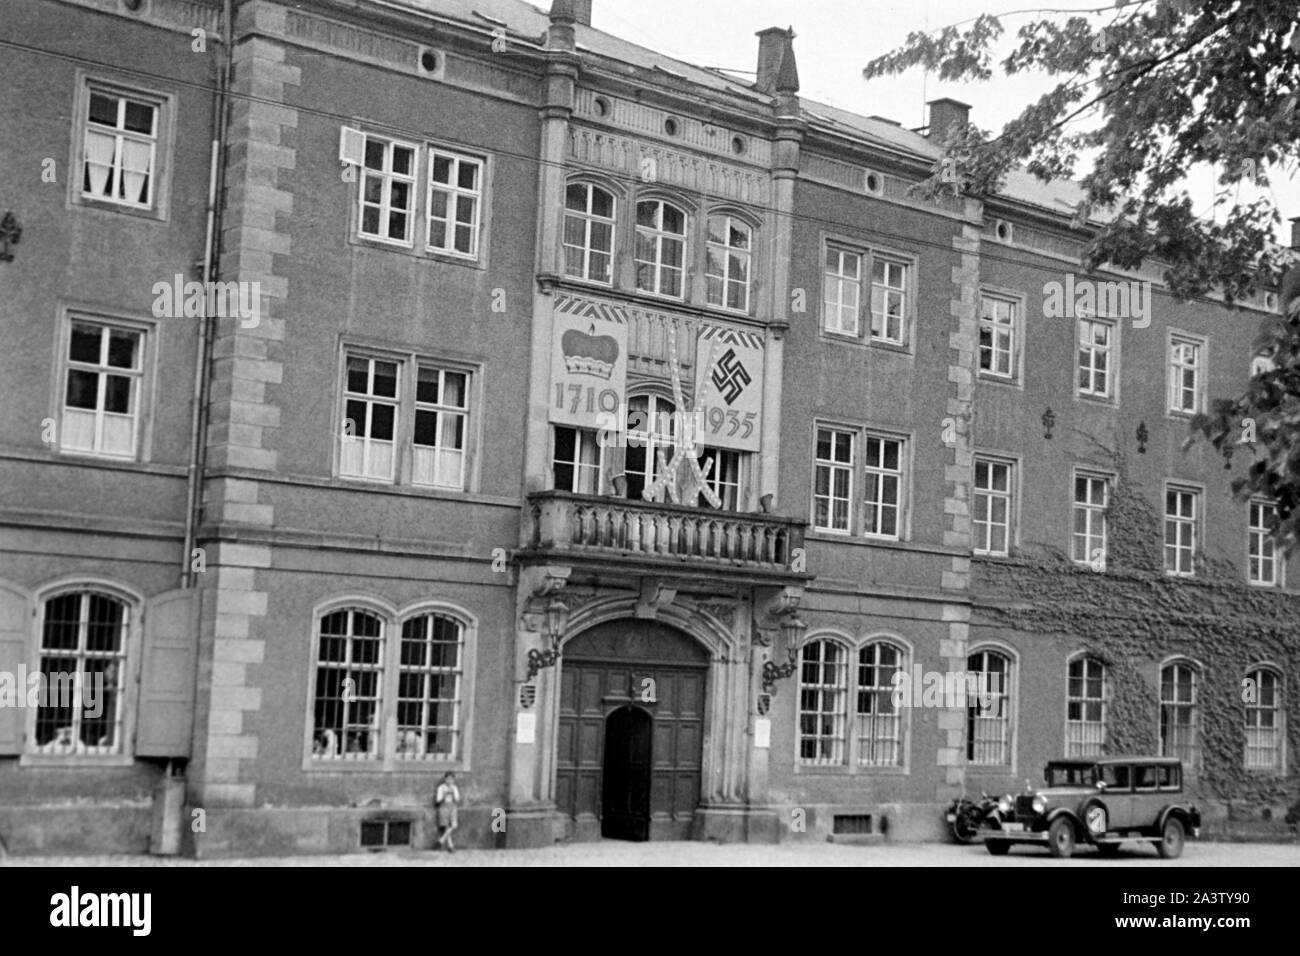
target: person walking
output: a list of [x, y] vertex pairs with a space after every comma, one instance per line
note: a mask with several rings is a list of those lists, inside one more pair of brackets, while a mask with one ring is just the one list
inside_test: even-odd
[[457, 808], [460, 801], [460, 794], [455, 782], [455, 773], [448, 771], [435, 792], [435, 804], [439, 835], [436, 848], [440, 847], [454, 853], [455, 849], [452, 839], [452, 835], [459, 824]]

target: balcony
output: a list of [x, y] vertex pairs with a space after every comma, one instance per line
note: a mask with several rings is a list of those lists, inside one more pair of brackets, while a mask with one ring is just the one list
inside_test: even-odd
[[531, 542], [520, 557], [638, 573], [689, 572], [690, 576], [722, 574], [739, 583], [801, 583], [812, 577], [804, 571], [803, 556], [805, 521], [769, 514], [747, 514], [547, 490], [527, 496], [531, 525]]

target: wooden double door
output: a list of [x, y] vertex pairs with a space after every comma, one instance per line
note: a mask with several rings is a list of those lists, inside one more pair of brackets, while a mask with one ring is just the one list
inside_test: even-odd
[[690, 637], [651, 621], [629, 620], [599, 625], [567, 643], [561, 663], [561, 691], [555, 789], [557, 806], [572, 819], [572, 836], [577, 839], [611, 838], [633, 840], [688, 838], [701, 789], [701, 761], [708, 668], [707, 655]]

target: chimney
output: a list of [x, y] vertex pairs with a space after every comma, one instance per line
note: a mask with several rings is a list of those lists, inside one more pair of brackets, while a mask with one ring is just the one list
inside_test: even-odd
[[800, 87], [792, 41], [796, 37], [791, 27], [784, 29], [773, 27], [760, 31], [756, 34], [760, 39], [755, 87], [760, 92], [768, 94], [777, 93], [796, 93]]
[[592, 5], [593, 0], [553, 0], [550, 16], [551, 20], [566, 20], [590, 27], [591, 23]]
[[943, 142], [953, 125], [965, 125], [969, 120], [970, 105], [948, 98], [940, 98], [928, 102], [929, 116], [928, 138], [936, 142]]

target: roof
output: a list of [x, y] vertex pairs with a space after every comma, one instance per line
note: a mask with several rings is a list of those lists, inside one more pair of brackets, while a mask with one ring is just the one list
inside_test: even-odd
[[[710, 90], [750, 96], [761, 102], [771, 102], [771, 98], [754, 90], [748, 79], [734, 78], [721, 71], [684, 62], [584, 24], [575, 24], [575, 41], [580, 51], [664, 74]], [[541, 37], [549, 27], [548, 11], [523, 0], [388, 0], [403, 5], [482, 28], [493, 29], [503, 24], [509, 33], [534, 38]], [[941, 148], [925, 136], [883, 119], [865, 116], [825, 103], [800, 97], [800, 105], [811, 120], [842, 130], [846, 135], [934, 162], [941, 154]], [[1059, 180], [1046, 183], [1022, 168], [1010, 170], [998, 195], [1040, 208], [1060, 216], [1071, 216], [1084, 193], [1074, 182]]]

